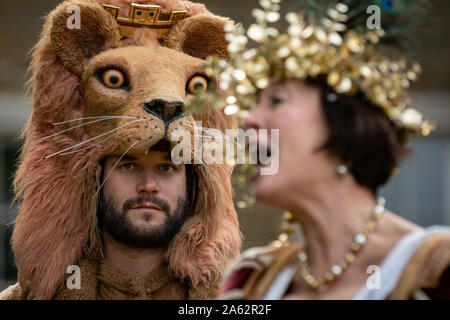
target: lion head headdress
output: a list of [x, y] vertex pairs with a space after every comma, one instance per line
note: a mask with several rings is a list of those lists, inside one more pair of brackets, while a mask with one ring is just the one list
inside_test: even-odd
[[[40, 38], [34, 49], [30, 70], [32, 75], [30, 82], [33, 101], [32, 113], [23, 132], [25, 141], [14, 183], [19, 212], [15, 224], [12, 240], [20, 285], [28, 287], [36, 299], [50, 299], [62, 284], [68, 266], [76, 263], [83, 256], [98, 256], [101, 249], [101, 239], [98, 227], [96, 211], [102, 171], [100, 161], [106, 154], [143, 153], [162, 139], [168, 139], [174, 130], [194, 128], [194, 121], [201, 121], [203, 126], [224, 131], [235, 126], [235, 120], [216, 110], [207, 107], [199, 114], [185, 114], [184, 103], [191, 90], [205, 85], [206, 79], [201, 72], [204, 59], [213, 54], [227, 59], [227, 45], [223, 26], [230, 20], [212, 14], [202, 5], [185, 1], [73, 0], [64, 2], [48, 15]], [[236, 213], [232, 203], [231, 166], [217, 164], [209, 165], [195, 165], [199, 189], [195, 211], [188, 219], [170, 245], [166, 255], [170, 272], [196, 289], [198, 297], [217, 285], [222, 271], [228, 261], [238, 254], [241, 240]], [[147, 14], [152, 18], [138, 20], [138, 25], [127, 24], [125, 20]], [[78, 26], [72, 15], [78, 13], [80, 21]]]

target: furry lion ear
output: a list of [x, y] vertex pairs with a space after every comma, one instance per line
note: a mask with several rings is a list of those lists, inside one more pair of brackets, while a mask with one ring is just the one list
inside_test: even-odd
[[183, 52], [197, 58], [205, 59], [209, 56], [215, 55], [228, 60], [229, 55], [227, 49], [228, 43], [225, 37], [225, 33], [224, 29], [225, 25], [233, 22], [229, 19], [228, 19], [208, 14], [200, 14], [182, 20], [176, 24], [166, 40], [166, 45], [170, 48]]
[[53, 14], [53, 19], [51, 29], [51, 42], [57, 56], [61, 62], [69, 71], [78, 76], [81, 76], [85, 62], [90, 58], [102, 51], [120, 46], [120, 35], [118, 25], [111, 15], [99, 4], [95, 2], [77, 1], [66, 1], [56, 8]]

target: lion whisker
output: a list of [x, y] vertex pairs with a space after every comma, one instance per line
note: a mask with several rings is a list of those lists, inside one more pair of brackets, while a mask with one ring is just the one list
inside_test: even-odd
[[65, 121], [52, 123], [54, 125], [64, 124], [67, 123], [81, 120], [94, 119], [101, 119], [99, 118], [106, 119], [110, 119], [123, 118], [127, 118], [136, 119], [139, 117], [129, 116], [94, 116], [92, 117], [85, 117], [68, 120]]
[[114, 129], [110, 130], [106, 132], [96, 136], [89, 139], [76, 144], [54, 153], [50, 155], [45, 156], [45, 158], [49, 158], [51, 157], [67, 151], [76, 147], [80, 145], [82, 145], [100, 137], [104, 136], [108, 134], [116, 131], [123, 127], [131, 124], [134, 123], [147, 120], [148, 119], [141, 119], [137, 120], [134, 120], [120, 126]]
[[228, 135], [224, 134], [218, 130], [209, 130], [208, 128], [200, 127], [195, 127], [204, 133], [209, 134], [211, 136], [223, 138], [225, 139], [230, 138]]
[[[44, 137], [45, 139], [50, 138], [54, 136], [56, 136], [60, 134], [74, 129], [80, 127], [90, 124], [106, 120], [114, 119], [116, 118], [101, 118], [103, 119], [99, 119], [91, 121], [81, 124], [75, 126], [61, 131], [48, 136]], [[134, 117], [129, 117], [132, 118]]]
[[[194, 158], [198, 160], [203, 168], [205, 169], [209, 177], [209, 181], [213, 181], [213, 178], [208, 166], [206, 164], [201, 158], [197, 157], [195, 153], [190, 149], [191, 154], [195, 157]], [[214, 194], [214, 198], [216, 202], [217, 200], [217, 194], [216, 187], [213, 183], [212, 186]]]
[[[64, 153], [59, 154], [61, 155], [65, 155], [77, 153], [94, 147], [116, 136], [119, 132], [117, 132], [104, 139], [100, 141], [95, 143], [95, 144], [89, 146], [78, 150], [66, 152]], [[120, 133], [126, 132], [135, 129], [133, 128], [129, 128], [131, 129], [126, 129], [120, 132]]]
[[202, 134], [194, 134], [194, 137], [201, 137], [212, 138], [224, 140], [228, 140], [227, 138], [223, 137], [215, 137]]
[[119, 158], [115, 163], [104, 180], [101, 184], [100, 186], [94, 195], [93, 198], [95, 198], [109, 177], [116, 166], [120, 161], [132, 147], [133, 147], [140, 141], [138, 140], [135, 142], [127, 148], [127, 149]]
[[234, 140], [234, 138], [232, 136], [225, 134], [219, 130], [202, 127], [197, 126], [193, 126], [189, 124], [183, 124], [183, 125], [191, 127], [195, 129], [197, 129], [211, 137], [220, 138], [226, 140]]

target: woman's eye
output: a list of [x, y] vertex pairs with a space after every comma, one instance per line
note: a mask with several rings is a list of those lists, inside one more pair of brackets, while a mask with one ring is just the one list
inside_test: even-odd
[[195, 94], [198, 91], [206, 91], [208, 88], [208, 84], [209, 80], [205, 77], [201, 75], [196, 75], [189, 79], [187, 83], [186, 88], [187, 93], [191, 94]]
[[107, 69], [103, 74], [101, 78], [104, 85], [110, 88], [116, 89], [122, 87], [125, 83], [125, 78], [124, 74], [120, 71], [116, 69]]
[[164, 173], [170, 172], [174, 170], [175, 170], [174, 166], [169, 164], [161, 164], [159, 167], [159, 168], [161, 172], [166, 172]]
[[270, 102], [271, 106], [277, 106], [279, 104], [284, 102], [284, 99], [283, 99], [279, 97], [273, 96], [274, 97], [270, 97]]

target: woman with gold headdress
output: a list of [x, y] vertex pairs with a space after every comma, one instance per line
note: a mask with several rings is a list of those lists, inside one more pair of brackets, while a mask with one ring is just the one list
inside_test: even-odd
[[[414, 134], [428, 135], [435, 123], [424, 120], [421, 114], [410, 106], [405, 90], [421, 71], [419, 65], [407, 63], [404, 59], [395, 60], [385, 53], [386, 42], [397, 44], [398, 26], [407, 30], [412, 10], [419, 12], [423, 1], [350, 1], [324, 6], [315, 0], [315, 10], [304, 10], [286, 15], [289, 26], [287, 33], [281, 34], [273, 25], [279, 18], [279, 0], [262, 0], [262, 8], [252, 11], [258, 22], [250, 26], [246, 34], [259, 45], [247, 51], [245, 31], [241, 26], [228, 29], [230, 64], [213, 58], [205, 71], [218, 76], [223, 97], [214, 97], [227, 103], [225, 112], [247, 113], [245, 128], [279, 130], [279, 144], [276, 148], [260, 136], [250, 143], [263, 144], [279, 158], [279, 171], [273, 176], [257, 174], [265, 165], [258, 165], [252, 184], [259, 201], [286, 210], [287, 223], [283, 234], [270, 246], [247, 250], [230, 272], [222, 287], [222, 299], [450, 299], [450, 228], [441, 226], [423, 228], [402, 218], [386, 209], [385, 199], [375, 197], [379, 189], [394, 174], [401, 159], [407, 151], [405, 143]], [[366, 26], [366, 8], [372, 4], [378, 4], [383, 16], [381, 29], [368, 30]], [[303, 241], [292, 241], [296, 224], [301, 226]]]

